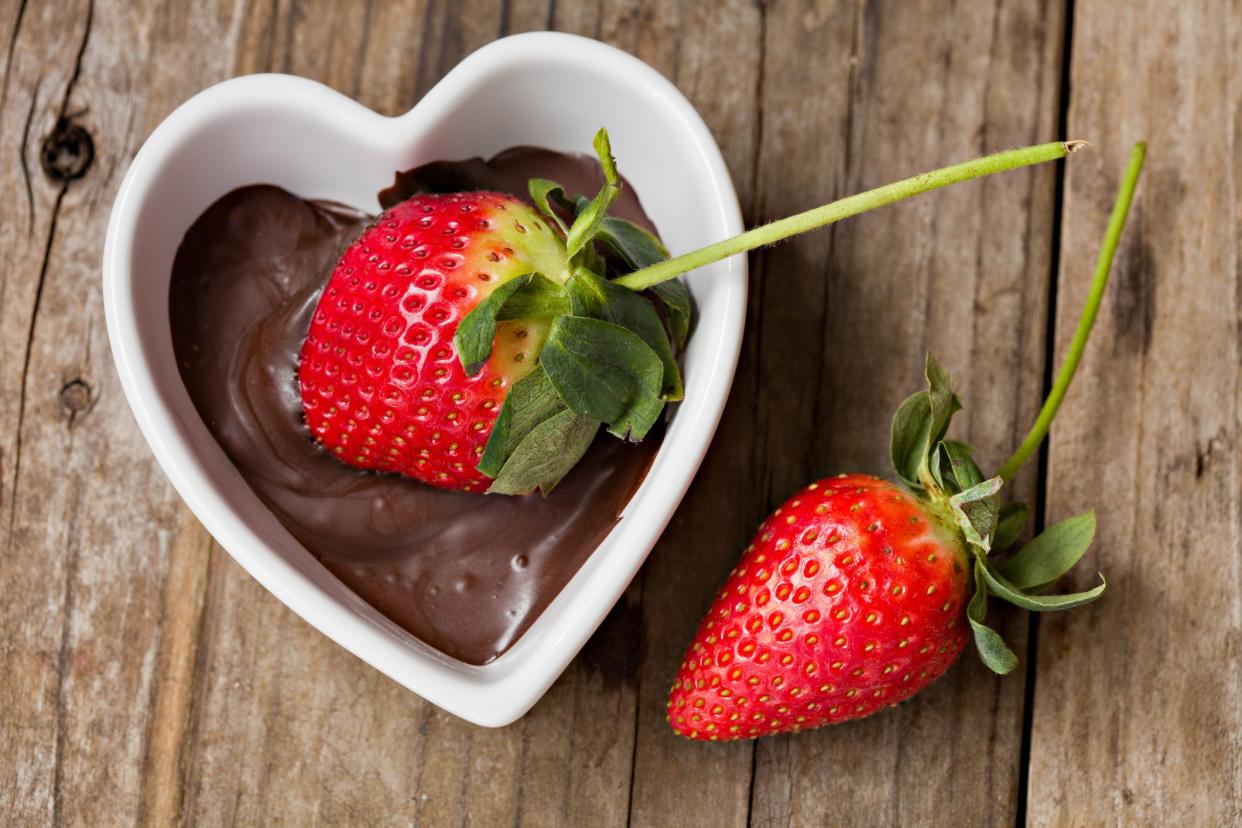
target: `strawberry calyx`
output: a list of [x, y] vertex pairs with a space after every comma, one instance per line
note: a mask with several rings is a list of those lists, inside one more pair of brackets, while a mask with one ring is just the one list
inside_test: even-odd
[[1091, 511], [1051, 526], [1010, 557], [999, 556], [1019, 538], [1030, 511], [1021, 503], [1000, 504], [1000, 492], [1004, 482], [999, 475], [985, 478], [972, 456], [970, 447], [946, 436], [953, 415], [962, 405], [950, 386], [950, 376], [929, 353], [926, 364], [927, 389], [908, 397], [900, 406], [892, 424], [891, 454], [897, 476], [914, 494], [924, 500], [930, 513], [942, 515], [959, 534], [974, 572], [975, 592], [966, 609], [980, 657], [989, 668], [1003, 675], [1016, 667], [1017, 659], [1000, 635], [984, 623], [989, 595], [1032, 611], [1064, 610], [1096, 600], [1106, 588], [1104, 578], [1091, 590], [1064, 595], [1046, 595], [1043, 590], [1075, 566], [1093, 539], [1095, 518]]
[[581, 458], [602, 425], [614, 436], [637, 443], [656, 425], [666, 404], [683, 398], [683, 385], [676, 355], [688, 336], [692, 311], [689, 295], [681, 281], [670, 281], [642, 294], [619, 286], [609, 279], [667, 258], [668, 252], [652, 233], [607, 213], [622, 188], [605, 129], [600, 130], [593, 141], [606, 180], [595, 198], [570, 197], [558, 183], [545, 179], [531, 179], [528, 192], [535, 206], [550, 219], [563, 236], [569, 266], [567, 278], [532, 271], [500, 284], [460, 322], [454, 338], [455, 349], [468, 376], [478, 374], [492, 353], [497, 323], [517, 319], [545, 324], [548, 332], [536, 354], [537, 366], [513, 386], [501, 408], [477, 468], [493, 479], [488, 493], [525, 494], [537, 489], [547, 494]]
[[1030, 433], [997, 475], [985, 478], [972, 456], [972, 447], [946, 437], [952, 417], [962, 407], [947, 373], [929, 353], [925, 373], [928, 388], [909, 397], [900, 406], [892, 422], [890, 453], [895, 471], [903, 484], [926, 502], [931, 512], [950, 516], [973, 560], [975, 591], [966, 609], [980, 658], [993, 671], [1006, 674], [1017, 665], [1017, 658], [1000, 635], [985, 624], [988, 596], [994, 596], [1019, 607], [1036, 612], [1065, 610], [1097, 600], [1107, 588], [1105, 578], [1089, 590], [1065, 594], [1048, 594], [1047, 589], [1079, 562], [1094, 537], [1096, 522], [1091, 510], [1048, 527], [1019, 549], [1006, 555], [1021, 535], [1030, 511], [1021, 503], [1000, 503], [1000, 490], [1041, 443], [1072, 380], [1098, 311], [1144, 159], [1145, 144], [1136, 145], [1101, 249], [1089, 294], [1064, 364]]

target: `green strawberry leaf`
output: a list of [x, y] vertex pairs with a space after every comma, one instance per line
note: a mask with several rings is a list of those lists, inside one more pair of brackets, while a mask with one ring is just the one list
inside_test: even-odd
[[999, 512], [999, 492], [1004, 482], [998, 477], [993, 477], [953, 496], [949, 500], [951, 510], [967, 541], [984, 556], [990, 550]]
[[998, 552], [1007, 549], [1017, 542], [1022, 533], [1029, 515], [1029, 508], [1024, 503], [1007, 503], [1001, 507], [993, 540], [992, 551]]
[[1096, 526], [1094, 512], [1088, 512], [1065, 520], [1048, 528], [1029, 542], [1018, 552], [1000, 567], [1000, 574], [1017, 589], [1025, 591], [1039, 588], [1055, 581], [1071, 569], [1081, 558], [1093, 540]]
[[594, 238], [611, 249], [635, 270], [663, 261], [669, 257], [668, 251], [657, 237], [645, 229], [629, 221], [616, 217], [608, 216], [603, 219]]
[[666, 331], [655, 307], [641, 295], [607, 281], [591, 271], [581, 267], [576, 269], [566, 285], [573, 315], [609, 321], [638, 335], [659, 357], [663, 367], [661, 394], [665, 400], [674, 401], [682, 399], [683, 391], [680, 372]]
[[[667, 250], [656, 236], [640, 226], [620, 218], [607, 216], [601, 224], [594, 238], [620, 256], [632, 271], [667, 259], [669, 255]], [[650, 289], [663, 307], [666, 327], [674, 348], [680, 352], [688, 338], [692, 314], [692, 304], [689, 292], [680, 279], [674, 279], [656, 285]]]
[[509, 280], [495, 287], [491, 293], [460, 321], [454, 339], [454, 345], [462, 365], [468, 375], [477, 375], [490, 356], [495, 338], [497, 315], [510, 297], [518, 290], [531, 282], [533, 274], [527, 274]]
[[[576, 267], [566, 283], [566, 289], [569, 300], [571, 315], [612, 321], [610, 304], [613, 298], [607, 290], [609, 283], [587, 268]], [[616, 290], [624, 291], [634, 297], [633, 292], [613, 285]]]
[[563, 233], [568, 234], [568, 227], [553, 207], [551, 202], [555, 201], [557, 205], [573, 213], [574, 203], [567, 196], [561, 184], [550, 180], [541, 178], [533, 178], [528, 181], [528, 191], [531, 198], [538, 209], [548, 217], [553, 220]]
[[1089, 590], [1076, 593], [1056, 595], [1027, 594], [985, 565], [984, 572], [989, 590], [998, 597], [1016, 606], [1033, 611], [1055, 611], [1066, 610], [1092, 602], [1100, 597], [1106, 588], [1106, 582], [1101, 574], [1098, 586]]
[[529, 281], [511, 294], [496, 314], [496, 321], [512, 320], [547, 319], [570, 313], [570, 301], [565, 287], [536, 272]]
[[605, 183], [598, 194], [583, 207], [567, 233], [566, 246], [569, 256], [573, 257], [593, 240], [606, 215], [609, 208], [620, 192], [620, 183], [606, 130], [601, 128], [597, 133], [593, 141], [605, 178]]
[[899, 407], [892, 421], [890, 451], [894, 469], [903, 482], [914, 489], [922, 489], [924, 485], [919, 472], [924, 468], [931, 422], [931, 410], [927, 391], [922, 391], [907, 397]]
[[[651, 265], [669, 258], [669, 253], [658, 237], [639, 225], [618, 217], [605, 215], [600, 221], [592, 237], [594, 241], [600, 242], [620, 257], [629, 268], [616, 275]], [[683, 349], [688, 338], [693, 317], [693, 304], [688, 290], [680, 279], [673, 279], [650, 288], [663, 310], [663, 321], [673, 348], [678, 352]], [[604, 273], [606, 269], [590, 247], [585, 245], [579, 253], [579, 263], [596, 273]], [[578, 195], [571, 209], [580, 220], [589, 209], [594, 210], [594, 202]], [[561, 204], [567, 207], [571, 206], [566, 198]]]
[[976, 486], [984, 480], [983, 475], [971, 456], [971, 448], [965, 444], [957, 441], [947, 440], [942, 440], [939, 446], [941, 455], [947, 463], [950, 474], [955, 483], [955, 491], [960, 492]]
[[477, 467], [482, 473], [494, 478], [499, 475], [503, 467], [517, 448], [536, 426], [562, 411], [566, 410], [566, 406], [556, 392], [542, 367], [536, 367], [534, 371], [514, 384], [507, 394]]
[[927, 380], [931, 415], [931, 427], [929, 437], [929, 446], [943, 440], [954, 413], [961, 409], [961, 402], [951, 388], [951, 378], [929, 352], [926, 357], [925, 374]]
[[679, 352], [683, 350], [688, 339], [693, 315], [693, 305], [688, 289], [680, 279], [673, 279], [656, 285], [649, 290], [658, 300], [663, 308], [666, 327], [674, 348]]
[[902, 403], [893, 419], [890, 451], [895, 470], [900, 478], [910, 486], [923, 489], [938, 485], [931, 466], [931, 452], [943, 440], [953, 414], [961, 407], [960, 401], [951, 389], [949, 376], [929, 353], [927, 357], [925, 373], [929, 390], [911, 395]]
[[564, 315], [555, 320], [540, 355], [540, 362], [560, 397], [576, 413], [603, 421], [614, 435], [637, 442], [642, 439], [655, 423], [664, 405], [660, 392], [664, 368], [659, 357], [637, 334], [605, 320]]
[[599, 421], [591, 417], [579, 415], [566, 409], [540, 422], [521, 440], [488, 489], [489, 493], [515, 495], [528, 494], [538, 489], [547, 495], [586, 452], [599, 429]]
[[1018, 664], [1017, 658], [1000, 635], [985, 624], [988, 591], [987, 584], [986, 567], [982, 559], [976, 557], [975, 568], [975, 592], [967, 608], [967, 616], [972, 628], [977, 649], [982, 660], [988, 668], [1001, 675], [1009, 674]]
[[929, 471], [932, 482], [936, 490], [949, 494], [954, 494], [960, 491], [952, 474], [952, 470], [950, 466], [941, 443], [931, 452], [931, 459], [929, 463]]

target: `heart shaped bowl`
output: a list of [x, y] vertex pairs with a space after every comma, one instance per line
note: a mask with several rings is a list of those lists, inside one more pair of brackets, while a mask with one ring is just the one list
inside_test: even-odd
[[213, 202], [236, 187], [272, 183], [303, 197], [330, 199], [376, 213], [376, 193], [391, 182], [394, 172], [434, 160], [487, 156], [517, 144], [588, 153], [595, 130], [607, 125], [622, 173], [631, 181], [671, 250], [681, 253], [742, 230], [736, 195], [718, 147], [690, 103], [659, 73], [628, 54], [586, 38], [539, 32], [502, 39], [471, 54], [404, 116], [385, 118], [316, 82], [282, 75], [247, 76], [215, 85], [179, 107], [151, 135], [126, 173], [111, 214], [103, 262], [104, 303], [110, 342], [123, 389], [148, 444], [177, 491], [209, 532], [264, 587], [323, 634], [440, 708], [482, 726], [503, 726], [524, 714], [557, 678], [616, 602], [658, 539], [701, 463], [722, 413], [739, 354], [746, 295], [746, 264], [743, 256], [706, 267], [685, 278], [700, 312], [684, 359], [686, 395], [673, 416], [657, 458], [614, 529], [514, 646], [485, 666], [470, 666], [444, 655], [408, 634], [346, 588], [298, 543], [251, 491], [201, 420], [182, 383], [174, 358], [168, 310], [169, 279], [174, 255], [188, 227]]

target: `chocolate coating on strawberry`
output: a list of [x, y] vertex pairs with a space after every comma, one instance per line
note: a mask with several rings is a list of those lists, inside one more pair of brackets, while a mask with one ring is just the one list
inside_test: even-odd
[[476, 468], [509, 387], [532, 371], [548, 327], [538, 320], [515, 320], [498, 323], [493, 352], [479, 372], [468, 376], [452, 343], [460, 321], [497, 287], [518, 276], [533, 272], [564, 281], [568, 262], [562, 241], [543, 218], [517, 198], [503, 194], [481, 192], [416, 196], [387, 210], [348, 247], [329, 279], [317, 307], [300, 357], [299, 384], [308, 426], [324, 447], [354, 466], [405, 475], [442, 488], [476, 491], [486, 490], [490, 479]]

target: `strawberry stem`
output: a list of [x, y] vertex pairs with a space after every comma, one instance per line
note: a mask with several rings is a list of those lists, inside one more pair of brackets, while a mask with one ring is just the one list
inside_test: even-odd
[[1033, 454], [1046, 435], [1072, 381], [1078, 367], [1097, 316], [1110, 273], [1112, 261], [1122, 233], [1145, 158], [1146, 144], [1140, 141], [1133, 148], [1128, 167], [1116, 199], [1096, 265], [1088, 296], [1064, 361], [1053, 386], [1034, 424], [1019, 447], [1002, 466], [999, 475], [1004, 481], [1009, 481]]
[[801, 233], [828, 225], [852, 216], [948, 185], [1000, 172], [1060, 159], [1084, 146], [1082, 140], [1041, 144], [997, 153], [915, 176], [839, 200], [750, 230], [731, 238], [638, 270], [614, 280], [616, 284], [635, 290], [646, 289], [684, 273], [731, 256], [771, 244]]

